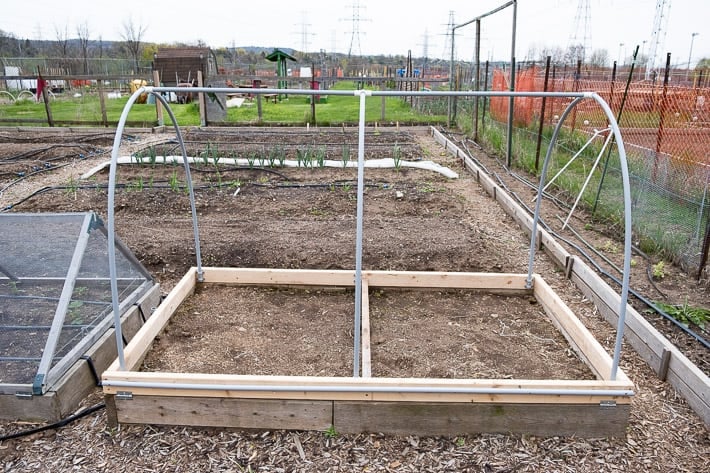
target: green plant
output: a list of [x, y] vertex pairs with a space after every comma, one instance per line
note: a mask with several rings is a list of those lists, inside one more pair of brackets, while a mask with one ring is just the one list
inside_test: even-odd
[[309, 145], [303, 150], [297, 149], [296, 152], [298, 167], [303, 167], [305, 168], [312, 167], [312, 160], [311, 151]]
[[79, 309], [85, 304], [81, 301], [75, 301], [70, 302], [68, 306], [68, 313], [69, 319], [71, 324], [76, 325], [82, 323], [82, 318]]
[[663, 279], [665, 276], [665, 264], [663, 260], [662, 260], [657, 263], [653, 265], [652, 266], [652, 275], [654, 279]]
[[350, 159], [350, 149], [348, 145], [344, 145], [342, 148], [342, 157], [341, 159], [343, 164], [343, 168], [346, 168]]
[[465, 439], [462, 437], [457, 437], [455, 440], [455, 442], [456, 446], [460, 448], [465, 446]]
[[619, 253], [619, 249], [612, 241], [608, 240], [605, 243], [599, 247], [599, 250], [606, 252], [606, 253], [615, 254]]
[[268, 153], [268, 159], [269, 167], [273, 168], [275, 164], [277, 156], [277, 152], [276, 148], [271, 148]]
[[180, 188], [180, 182], [177, 176], [177, 172], [178, 171], [174, 170], [169, 179], [168, 183], [171, 190], [171, 191], [175, 192], [179, 192]]
[[276, 146], [275, 150], [277, 154], [277, 158], [280, 167], [283, 167], [286, 159], [286, 152], [284, 148], [280, 146]]
[[73, 177], [75, 176], [71, 175], [67, 184], [67, 186], [65, 186], [65, 191], [68, 195], [72, 195], [76, 200], [77, 196], [78, 188], [79, 188], [78, 181]]
[[18, 285], [19, 281], [14, 280], [10, 280], [9, 283], [11, 289], [12, 295], [13, 293], [15, 295], [25, 291], [18, 289]]
[[86, 294], [88, 290], [88, 287], [84, 286], [76, 286], [74, 290], [74, 293], [79, 296], [82, 296]]
[[419, 188], [420, 192], [427, 193], [432, 193], [437, 192], [443, 190], [442, 188], [437, 188], [434, 184], [430, 182], [426, 182], [423, 186]]
[[318, 147], [316, 150], [316, 161], [318, 165], [318, 167], [322, 167], [321, 168], [325, 166], [325, 161], [327, 154], [327, 150], [325, 146], [321, 146], [323, 147]]
[[393, 159], [395, 168], [398, 172], [399, 168], [400, 170], [402, 157], [401, 147], [397, 144], [395, 144], [393, 150]]
[[134, 181], [129, 182], [127, 189], [130, 190], [142, 191], [144, 188], [144, 181], [142, 176], [140, 176]]
[[253, 168], [257, 155], [256, 157], [256, 152], [251, 152], [247, 154], [247, 160], [249, 168]]
[[148, 153], [149, 161], [152, 167], [154, 167], [156, 163], [157, 156], [155, 147], [151, 145], [148, 149]]
[[332, 425], [328, 428], [324, 432], [325, 437], [329, 439], [333, 439], [337, 437], [338, 433], [334, 425]]
[[691, 306], [688, 303], [687, 298], [683, 305], [674, 305], [661, 302], [654, 302], [655, 305], [682, 324], [686, 326], [692, 323], [705, 330], [707, 324], [710, 320], [710, 309]]

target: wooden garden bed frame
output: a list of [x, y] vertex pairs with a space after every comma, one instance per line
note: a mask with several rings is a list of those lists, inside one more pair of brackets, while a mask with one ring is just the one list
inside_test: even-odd
[[[31, 385], [23, 392], [15, 394], [0, 394], [0, 419], [9, 420], [40, 421], [55, 422], [73, 413], [84, 399], [98, 387], [101, 372], [107, 368], [117, 356], [117, 350], [114, 328], [109, 328], [84, 354], [81, 359], [77, 361], [42, 395], [31, 395]], [[153, 309], [160, 304], [160, 285], [154, 284], [139, 300], [130, 307], [122, 317], [122, 332], [124, 340], [131, 340], [144, 322], [150, 318]]]
[[[532, 288], [526, 289], [526, 274], [362, 271], [361, 334], [361, 377], [270, 376], [151, 372], [138, 371], [153, 342], [185, 299], [191, 295], [198, 284], [223, 284], [269, 286], [322, 286], [351, 287], [355, 285], [355, 271], [219, 268], [203, 268], [203, 282], [198, 283], [197, 268], [191, 268], [124, 349], [124, 370], [117, 359], [102, 375], [110, 423], [143, 423], [269, 429], [335, 430], [343, 433], [380, 432], [397, 434], [446, 435], [487, 432], [520, 433], [533, 435], [624, 436], [628, 421], [633, 384], [620, 369], [615, 380], [609, 379], [613, 360], [541, 276], [534, 274]], [[380, 378], [371, 376], [370, 337], [368, 292], [369, 287], [465, 289], [511, 296], [535, 296], [548, 317], [595, 376], [596, 380], [452, 379], [414, 378]]]

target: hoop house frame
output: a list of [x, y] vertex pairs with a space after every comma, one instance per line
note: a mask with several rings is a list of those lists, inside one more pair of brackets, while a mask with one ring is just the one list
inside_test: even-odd
[[[117, 332], [118, 358], [102, 377], [112, 422], [146, 422], [243, 427], [318, 429], [334, 426], [340, 432], [376, 431], [399, 432], [407, 422], [414, 421], [411, 433], [433, 434], [487, 431], [511, 431], [538, 434], [611, 435], [622, 434], [627, 421], [634, 384], [618, 368], [629, 282], [631, 235], [629, 182], [623, 141], [617, 124], [607, 104], [596, 93], [329, 91], [339, 95], [352, 95], [360, 99], [356, 249], [354, 271], [276, 270], [202, 267], [194, 195], [183, 137], [168, 103], [162, 96], [163, 92], [230, 93], [277, 93], [271, 89], [196, 88], [146, 87], [136, 92], [127, 103], [117, 129], [110, 169], [108, 222], [109, 240], [114, 232], [113, 217], [116, 165], [123, 125], [134, 100], [142, 93], [153, 94], [170, 113], [183, 154], [195, 234], [196, 266], [190, 270], [124, 351]], [[622, 171], [625, 216], [624, 275], [614, 357], [610, 357], [539, 275], [534, 274], [534, 255], [539, 240], [538, 221], [547, 166], [563, 119], [558, 122], [543, 167], [531, 233], [529, 273], [504, 275], [473, 273], [426, 273], [362, 271], [365, 103], [368, 96], [433, 96], [564, 97], [573, 99], [562, 118], [584, 99], [595, 100], [605, 112], [617, 142]], [[534, 296], [543, 305], [545, 312], [597, 377], [595, 381], [553, 380], [466, 380], [373, 378], [369, 371], [368, 289], [374, 287], [463, 288]], [[211, 283], [274, 285], [284, 284], [355, 287], [353, 376], [349, 378], [285, 377], [189, 373], [136, 372], [152, 343], [178, 307], [198, 285]], [[315, 95], [318, 91], [292, 89], [291, 95]], [[228, 414], [241, 406], [254, 414]], [[265, 413], [275, 409], [276, 413], [266, 419]], [[527, 413], [524, 419], [519, 418], [523, 410]], [[451, 419], [456, 411], [461, 417]]]

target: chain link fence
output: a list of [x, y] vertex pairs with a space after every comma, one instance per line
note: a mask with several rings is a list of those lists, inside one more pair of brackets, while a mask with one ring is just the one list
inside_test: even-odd
[[[628, 67], [620, 71], [604, 69], [582, 71], [581, 67], [558, 69], [530, 64], [517, 68], [515, 91], [579, 92], [594, 91], [605, 99], [619, 120], [631, 174], [632, 214], [636, 243], [645, 251], [658, 253], [690, 272], [702, 270], [706, 265], [710, 226], [710, 196], [707, 191], [710, 177], [710, 84], [706, 73], [682, 70], [676, 74], [654, 73], [648, 80], [644, 71]], [[552, 185], [572, 201], [582, 192], [581, 202], [596, 215], [616, 222], [621, 216], [621, 180], [617, 149], [614, 143], [604, 144], [609, 135], [607, 119], [595, 101], [587, 100], [580, 103], [563, 123], [563, 132], [552, 155], [550, 177], [571, 160], [576, 161]], [[572, 99], [563, 98], [516, 98], [514, 102], [512, 164], [536, 173], [541, 166], [553, 129]], [[506, 131], [509, 98], [495, 97], [479, 101], [478, 137], [493, 153], [507, 154]], [[480, 90], [509, 90], [509, 70], [485, 67], [479, 84]], [[458, 125], [469, 130], [473, 127], [473, 99], [459, 100], [454, 115]], [[583, 190], [581, 185], [591, 173], [589, 185]]]

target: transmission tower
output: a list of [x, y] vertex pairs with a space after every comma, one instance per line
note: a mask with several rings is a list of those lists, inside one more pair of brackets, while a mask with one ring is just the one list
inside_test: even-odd
[[651, 35], [650, 48], [649, 54], [646, 65], [645, 79], [649, 80], [656, 69], [657, 56], [663, 48], [664, 45], [670, 11], [670, 0], [657, 0], [656, 5], [656, 10], [653, 27]]
[[443, 58], [449, 58], [451, 54], [452, 41], [453, 27], [455, 26], [454, 17], [454, 11], [449, 11], [449, 20], [447, 25], [446, 34], [446, 38], [444, 48], [442, 55]]
[[422, 63], [421, 77], [425, 77], [428, 64], [429, 38], [428, 29], [425, 28], [425, 31], [423, 36], [422, 51], [423, 65]]
[[303, 54], [307, 54], [310, 43], [310, 37], [316, 35], [309, 32], [310, 23], [308, 23], [307, 12], [303, 11], [301, 13], [300, 33], [301, 41], [301, 51]]
[[367, 21], [360, 16], [360, 10], [366, 7], [361, 6], [359, 1], [356, 1], [352, 6], [352, 16], [347, 20], [352, 22], [352, 27], [350, 45], [348, 51], [348, 57], [352, 57], [351, 56], [355, 50], [358, 56], [362, 55], [360, 39], [360, 21]]
[[591, 9], [589, 0], [579, 0], [572, 31], [569, 38], [568, 45], [568, 52], [575, 63], [580, 60], [584, 63], [586, 57], [590, 56], [592, 51], [591, 24]]

